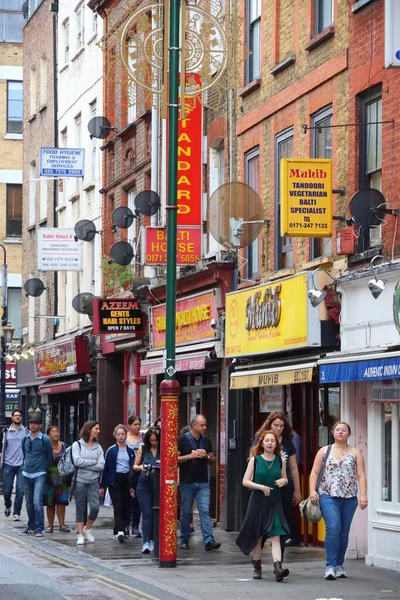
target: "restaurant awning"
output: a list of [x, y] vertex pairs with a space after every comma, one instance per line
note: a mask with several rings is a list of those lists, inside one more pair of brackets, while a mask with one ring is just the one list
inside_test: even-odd
[[317, 362], [311, 362], [309, 363], [283, 366], [232, 373], [230, 377], [230, 389], [243, 389], [268, 386], [298, 384], [312, 381], [313, 373], [314, 368], [317, 366]]
[[386, 380], [400, 378], [400, 351], [389, 352], [381, 351], [373, 353], [352, 354], [338, 353], [334, 355], [328, 356], [318, 362], [320, 369], [320, 383], [326, 383], [349, 382], [351, 381]]
[[[178, 372], [193, 370], [201, 370], [205, 368], [206, 361], [211, 351], [215, 350], [215, 341], [176, 347], [175, 370]], [[163, 373], [165, 369], [164, 359], [163, 355], [165, 351], [157, 349], [147, 352], [146, 359], [141, 361], [140, 372], [141, 377]]]
[[63, 382], [46, 382], [42, 385], [39, 386], [39, 394], [58, 394], [71, 392], [75, 392], [80, 390], [82, 382], [80, 379], [76, 379]]

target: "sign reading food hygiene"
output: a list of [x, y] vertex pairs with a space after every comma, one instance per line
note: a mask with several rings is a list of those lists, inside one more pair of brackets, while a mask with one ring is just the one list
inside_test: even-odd
[[116, 333], [136, 333], [143, 334], [144, 330], [143, 319], [143, 315], [137, 300], [130, 298], [119, 299], [115, 298], [108, 298], [104, 299], [98, 298], [93, 299], [93, 318], [94, 322], [93, 326], [95, 334]]
[[281, 159], [281, 235], [297, 237], [330, 237], [332, 233], [332, 161], [328, 159], [286, 159]]

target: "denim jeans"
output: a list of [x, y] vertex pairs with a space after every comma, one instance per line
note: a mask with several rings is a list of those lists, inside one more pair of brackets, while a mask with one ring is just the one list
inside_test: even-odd
[[21, 513], [22, 504], [24, 492], [23, 487], [23, 476], [22, 474], [23, 466], [12, 466], [5, 463], [3, 465], [3, 488], [5, 508], [11, 509], [12, 503], [11, 499], [14, 480], [16, 477], [16, 491], [13, 514], [19, 516]]
[[326, 526], [325, 546], [326, 556], [326, 566], [331, 567], [342, 566], [344, 561], [347, 548], [350, 528], [354, 514], [358, 504], [357, 497], [346, 498], [334, 497], [323, 493], [320, 497], [320, 506]]
[[197, 506], [199, 513], [201, 529], [204, 541], [204, 545], [213, 540], [212, 528], [210, 514], [210, 489], [208, 481], [207, 483], [195, 483], [187, 484], [181, 483], [179, 487], [181, 499], [180, 526], [181, 541], [187, 541], [190, 536], [190, 519], [194, 500], [196, 500]]
[[154, 525], [153, 511], [154, 501], [154, 487], [151, 483], [147, 484], [139, 480], [137, 488], [137, 497], [140, 505], [142, 516], [142, 529], [143, 543], [149, 542], [150, 540], [154, 541], [153, 525]]
[[28, 529], [38, 532], [38, 531], [43, 532], [44, 528], [44, 514], [43, 501], [45, 486], [46, 474], [33, 478], [24, 477], [24, 482], [23, 483], [26, 502], [26, 506], [28, 517]]

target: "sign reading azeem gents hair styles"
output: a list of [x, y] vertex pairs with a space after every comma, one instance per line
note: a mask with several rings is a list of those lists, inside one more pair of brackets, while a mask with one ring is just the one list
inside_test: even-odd
[[281, 159], [281, 199], [281, 235], [296, 237], [330, 237], [332, 233], [332, 161], [328, 159], [286, 159]]

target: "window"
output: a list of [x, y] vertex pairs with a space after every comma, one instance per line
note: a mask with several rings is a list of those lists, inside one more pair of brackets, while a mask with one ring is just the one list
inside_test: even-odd
[[[61, 201], [63, 205], [65, 205], [67, 201], [68, 197], [68, 184], [69, 178], [64, 178], [60, 179], [61, 188], [62, 192], [62, 197]], [[68, 141], [67, 128], [65, 128], [65, 129], [61, 131], [61, 141], [60, 139], [61, 144], [60, 144], [62, 148], [67, 148], [68, 146]]]
[[[381, 191], [382, 183], [382, 100], [380, 87], [374, 90], [370, 90], [364, 94], [359, 99], [359, 121], [368, 124], [360, 127], [359, 150], [359, 190], [373, 188]], [[358, 249], [361, 253], [372, 246], [379, 246], [381, 243], [381, 227], [379, 226], [372, 229], [366, 227], [360, 228], [358, 242]]]
[[[92, 143], [92, 149], [91, 172], [91, 180], [96, 182], [98, 170], [97, 160], [98, 148], [98, 139], [93, 137], [91, 141]], [[97, 101], [95, 100], [90, 103], [90, 119], [96, 118], [97, 112]]]
[[382, 432], [382, 463], [381, 500], [388, 503], [400, 503], [400, 470], [398, 458], [400, 439], [399, 427], [400, 425], [400, 415], [399, 404], [393, 403], [385, 403], [379, 406], [381, 412]]
[[[259, 148], [257, 148], [245, 154], [245, 183], [255, 190], [258, 194], [259, 190]], [[246, 249], [246, 279], [255, 279], [259, 274], [259, 240], [257, 237]]]
[[261, 0], [247, 0], [246, 21], [246, 33], [247, 45], [251, 53], [247, 60], [246, 77], [246, 83], [249, 83], [260, 77], [260, 39], [261, 17]]
[[[221, 186], [224, 184], [224, 154], [223, 139], [219, 138], [214, 143], [214, 147], [210, 147], [209, 174], [209, 197], [211, 198], [212, 194]], [[223, 248], [209, 232], [208, 239], [208, 251], [211, 253]]]
[[82, 146], [82, 123], [81, 114], [78, 114], [75, 118], [75, 130], [76, 136], [75, 134], [76, 142], [76, 148], [81, 148]]
[[6, 231], [6, 237], [22, 237], [22, 185], [7, 184], [6, 189], [7, 214]]
[[[314, 129], [312, 129], [312, 158], [332, 159], [332, 107], [328, 106], [312, 116], [311, 122]], [[330, 253], [332, 249], [331, 238], [310, 238], [310, 260]]]
[[23, 133], [23, 83], [20, 81], [7, 81], [7, 133]]
[[39, 191], [40, 195], [39, 202], [39, 217], [40, 221], [41, 221], [47, 218], [47, 187], [48, 179], [44, 178], [40, 178], [39, 185]]
[[[129, 79], [128, 84], [128, 92], [127, 96], [128, 106], [128, 112], [127, 116], [128, 120], [128, 124], [135, 122], [137, 116], [137, 112], [136, 108], [137, 104], [137, 90], [135, 82], [128, 75]], [[132, 57], [137, 54], [137, 44], [135, 40], [131, 38], [128, 43], [128, 50], [127, 48], [128, 56], [128, 63], [129, 69], [134, 69], [135, 58]]]
[[69, 19], [66, 19], [62, 24], [62, 37], [64, 52], [64, 64], [68, 63], [69, 61], [70, 40], [69, 39], [70, 26]]
[[289, 268], [293, 266], [293, 249], [292, 238], [287, 236], [281, 237], [280, 232], [280, 221], [281, 217], [280, 200], [280, 162], [282, 158], [289, 158], [293, 157], [293, 129], [291, 128], [276, 136], [275, 143], [275, 210], [276, 217], [275, 224], [275, 261], [276, 269]]
[[96, 11], [93, 11], [92, 14], [92, 32], [93, 34], [97, 33], [98, 27], [98, 15]]
[[30, 89], [30, 116], [34, 115], [36, 112], [36, 97], [37, 89], [36, 72], [36, 68], [37, 67], [33, 66], [30, 69], [30, 79], [29, 83]]
[[83, 46], [85, 42], [85, 36], [84, 38], [85, 30], [85, 26], [84, 19], [85, 17], [84, 4], [81, 4], [76, 10], [76, 29], [77, 27], [76, 48], [77, 50]]
[[40, 62], [40, 106], [44, 106], [47, 102], [47, 61], [45, 56], [42, 56]]
[[35, 217], [36, 197], [36, 162], [32, 161], [30, 165], [29, 174], [29, 216], [28, 225], [34, 225], [36, 216]]
[[21, 337], [21, 288], [11, 288], [9, 287], [7, 291], [8, 301], [8, 320], [12, 325], [15, 329], [14, 338], [19, 340]]
[[317, 35], [333, 23], [333, 0], [314, 0], [314, 35]]
[[1, 11], [0, 14], [0, 42], [22, 42], [23, 38], [22, 33], [24, 23], [23, 14], [21, 8], [22, 2], [19, 0], [2, 0], [0, 4]]
[[134, 214], [136, 213], [136, 209], [134, 201], [136, 196], [136, 189], [134, 188], [130, 190], [129, 190], [127, 194], [127, 204], [130, 209], [133, 213]]

